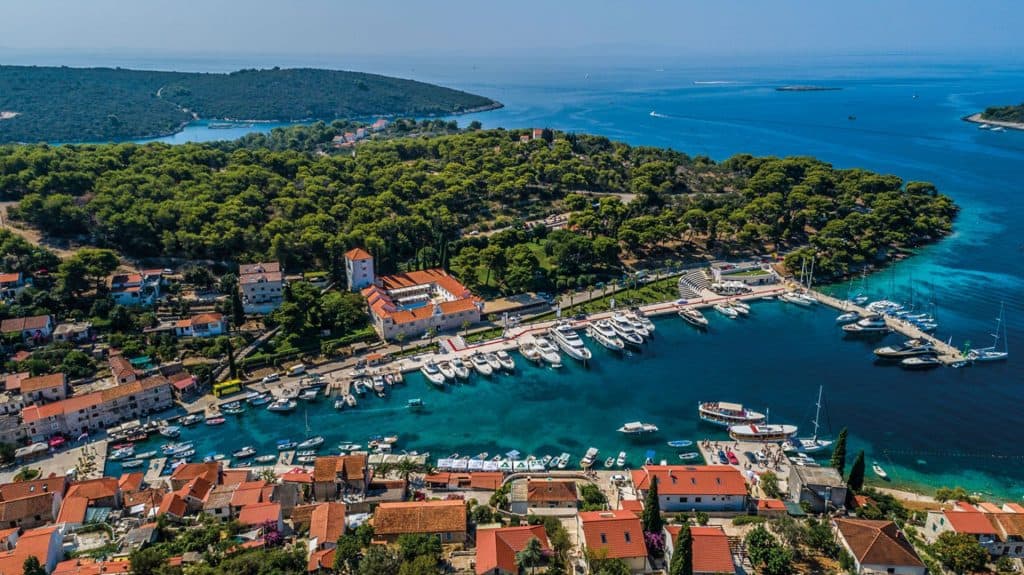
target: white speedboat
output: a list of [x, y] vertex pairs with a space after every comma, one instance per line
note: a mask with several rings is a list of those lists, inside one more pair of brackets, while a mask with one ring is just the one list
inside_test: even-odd
[[[470, 370], [466, 365], [461, 358], [457, 357], [451, 360], [451, 364], [455, 372], [456, 377], [460, 379], [468, 379], [470, 374]], [[396, 382], [398, 381], [396, 378]]]
[[493, 352], [489, 352], [482, 355], [492, 370], [492, 372], [496, 372], [502, 370], [502, 364], [497, 355]]
[[617, 335], [622, 338], [624, 342], [634, 345], [640, 345], [644, 343], [644, 338], [636, 329], [633, 323], [624, 315], [620, 313], [615, 313], [609, 320], [611, 326]]
[[908, 357], [900, 361], [900, 367], [911, 370], [926, 370], [942, 366], [942, 361], [935, 357], [925, 355], [927, 356], [918, 356]]
[[255, 462], [264, 464], [271, 463], [277, 461], [277, 456], [270, 454], [266, 455], [258, 456], [254, 459]]
[[570, 453], [564, 452], [557, 458], [557, 469], [565, 469], [569, 462], [571, 457]]
[[483, 355], [479, 353], [475, 353], [470, 357], [471, 363], [474, 368], [480, 375], [489, 376], [493, 374], [493, 369]]
[[542, 337], [535, 337], [535, 343], [542, 359], [547, 363], [553, 366], [561, 366], [561, 361], [560, 355], [554, 344], [546, 338]]
[[741, 424], [754, 424], [762, 422], [766, 419], [765, 414], [746, 409], [742, 404], [727, 402], [704, 402], [699, 404], [698, 409], [699, 416], [701, 420], [723, 426], [729, 426]]
[[519, 351], [527, 360], [538, 363], [542, 361], [539, 350], [537, 349], [536, 344], [532, 341], [523, 340], [519, 344]]
[[730, 319], [736, 319], [739, 317], [739, 313], [737, 311], [727, 304], [721, 303], [713, 305], [713, 309], [726, 317]]
[[231, 454], [236, 459], [243, 459], [251, 457], [256, 454], [256, 449], [251, 446], [246, 446]]
[[855, 311], [849, 311], [851, 312], [846, 312], [838, 316], [835, 320], [837, 324], [842, 325], [857, 321], [862, 318], [859, 313]]
[[600, 320], [587, 327], [587, 334], [605, 348], [614, 351], [622, 351], [625, 345], [623, 341], [614, 330], [611, 325], [607, 320]]
[[629, 422], [622, 425], [617, 431], [626, 434], [638, 434], [653, 433], [658, 431], [658, 427], [653, 424], [640, 422], [639, 420], [634, 422]]
[[551, 337], [561, 350], [570, 357], [579, 361], [588, 361], [593, 356], [576, 331], [567, 323], [560, 323], [548, 331]]
[[357, 405], [357, 401], [353, 394], [348, 394], [344, 396], [344, 399], [346, 403], [349, 407], [356, 407]]
[[626, 462], [626, 452], [620, 451], [616, 459], [615, 464], [618, 467], [623, 467]]
[[885, 346], [875, 349], [873, 353], [881, 359], [901, 359], [909, 357], [927, 355], [935, 355], [938, 353], [933, 344], [925, 340], [919, 339], [911, 339], [900, 345]]
[[990, 125], [986, 123], [983, 123], [979, 125], [978, 124], [977, 129], [990, 129], [991, 127]]
[[159, 428], [158, 432], [161, 436], [173, 439], [179, 437], [181, 431], [179, 426], [169, 425], [164, 425]]
[[764, 442], [779, 442], [788, 440], [795, 436], [798, 430], [797, 426], [782, 424], [745, 424], [743, 425], [734, 425], [729, 428], [729, 434], [731, 438], [737, 441]]
[[848, 324], [842, 326], [843, 331], [849, 334], [872, 334], [887, 333], [891, 331], [884, 317], [880, 315], [876, 315], [865, 318], [863, 318], [854, 323]]
[[787, 292], [779, 295], [779, 299], [785, 302], [803, 307], [807, 307], [811, 305], [811, 301], [800, 297], [794, 292]]
[[267, 406], [267, 411], [280, 412], [289, 412], [294, 410], [296, 406], [296, 401], [285, 398], [281, 398], [274, 401]]
[[421, 372], [428, 381], [432, 384], [439, 387], [443, 387], [445, 383], [446, 378], [439, 368], [438, 365], [432, 362], [426, 362], [420, 369]]
[[694, 308], [683, 308], [678, 311], [678, 315], [688, 323], [700, 329], [707, 329], [709, 322], [700, 311]]
[[502, 369], [509, 372], [513, 372], [515, 369], [515, 361], [507, 351], [503, 350], [500, 350], [495, 353]]
[[731, 307], [738, 313], [745, 316], [750, 314], [751, 310], [750, 306], [744, 302], [739, 300], [735, 300], [730, 303]]
[[590, 446], [581, 460], [581, 467], [588, 468], [592, 466], [599, 452], [597, 448], [591, 447]]
[[888, 474], [877, 462], [873, 462], [872, 469], [876, 476], [884, 480], [888, 480]]
[[291, 441], [286, 439], [284, 440], [279, 440], [275, 448], [279, 451], [283, 451], [292, 450], [296, 448], [298, 442]]
[[297, 446], [297, 450], [306, 450], [318, 448], [320, 446], [325, 442], [325, 438], [322, 436], [315, 436], [300, 442]]
[[450, 380], [456, 380], [456, 375], [454, 367], [447, 361], [441, 361], [436, 364], [438, 369], [445, 379]]
[[308, 389], [300, 392], [299, 398], [306, 401], [315, 401], [318, 396], [317, 390], [313, 389]]

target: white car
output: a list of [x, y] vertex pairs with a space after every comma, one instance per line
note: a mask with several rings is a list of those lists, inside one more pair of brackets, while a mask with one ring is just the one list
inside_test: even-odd
[[281, 376], [277, 373], [273, 373], [269, 375], [268, 375], [261, 379], [262, 383], [271, 383], [279, 380]]
[[624, 483], [627, 479], [625, 475], [621, 474], [613, 474], [610, 479], [614, 483]]

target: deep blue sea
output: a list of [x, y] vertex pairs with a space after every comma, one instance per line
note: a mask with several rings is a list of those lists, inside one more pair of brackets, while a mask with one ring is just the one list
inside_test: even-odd
[[[402, 449], [429, 450], [434, 454], [518, 451], [540, 455], [568, 451], [578, 458], [589, 445], [601, 448], [603, 457], [626, 449], [634, 466], [651, 447], [659, 458], [674, 459], [675, 453], [663, 445], [668, 439], [698, 439], [721, 432], [696, 424], [696, 402], [716, 398], [771, 408], [772, 420], [809, 426], [818, 385], [824, 385], [829, 428], [850, 427], [852, 450], [863, 449], [889, 471], [894, 485], [925, 486], [957, 485], [999, 497], [1019, 499], [1024, 495], [1024, 372], [1021, 368], [1024, 336], [1024, 132], [986, 132], [959, 119], [988, 105], [1024, 102], [1024, 70], [1019, 63], [948, 63], [938, 60], [848, 57], [818, 61], [743, 63], [716, 66], [648, 62], [634, 65], [554, 62], [375, 62], [372, 71], [436, 82], [493, 97], [507, 106], [501, 110], [458, 118], [461, 123], [479, 119], [486, 127], [544, 127], [601, 134], [633, 144], [669, 147], [722, 160], [736, 153], [815, 156], [840, 167], [861, 167], [934, 183], [963, 207], [953, 235], [910, 259], [867, 278], [873, 297], [935, 302], [941, 338], [987, 346], [1001, 302], [1006, 302], [1010, 362], [915, 374], [873, 363], [871, 349], [879, 343], [845, 340], [834, 325], [834, 311], [787, 308], [777, 303], [757, 303], [752, 318], [732, 322], [716, 317], [709, 334], [697, 334], [673, 318], [659, 321], [658, 337], [645, 352], [622, 360], [599, 351], [589, 371], [570, 364], [559, 372], [522, 366], [519, 373], [440, 392], [430, 389], [416, 373], [389, 401], [368, 398], [355, 410], [337, 413], [325, 402], [308, 410], [311, 426], [335, 440], [365, 441], [373, 433], [400, 433]], [[302, 415], [280, 416], [262, 412], [234, 419], [211, 438], [205, 429], [185, 432], [202, 438], [200, 454], [254, 442], [268, 452], [276, 438], [303, 435]], [[649, 444], [631, 443], [614, 431], [623, 422], [640, 419], [658, 424], [663, 431]], [[166, 140], [174, 142], [239, 136], [199, 125]], [[798, 83], [834, 86], [842, 90], [823, 92], [776, 92], [775, 86]], [[185, 64], [183, 69], [233, 69], [253, 62]], [[404, 410], [406, 398], [423, 397], [429, 409], [418, 416]], [[350, 61], [320, 61], [305, 64], [359, 69]]]

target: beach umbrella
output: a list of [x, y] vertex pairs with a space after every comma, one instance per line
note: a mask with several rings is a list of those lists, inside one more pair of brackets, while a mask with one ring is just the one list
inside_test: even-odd
[[505, 472], [512, 471], [513, 465], [510, 460], [504, 459], [499, 462], [497, 467], [501, 471]]

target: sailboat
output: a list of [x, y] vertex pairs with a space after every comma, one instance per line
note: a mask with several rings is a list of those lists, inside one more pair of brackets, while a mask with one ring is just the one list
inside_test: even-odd
[[814, 431], [811, 438], [795, 438], [790, 440], [784, 447], [785, 450], [809, 453], [820, 451], [827, 448], [833, 444], [832, 440], [818, 439], [819, 421], [823, 390], [823, 386], [819, 386], [819, 393], [816, 405], [816, 414], [813, 421]]
[[[986, 362], [1006, 360], [1008, 357], [1008, 346], [1005, 321], [1005, 306], [1002, 302], [1000, 309], [1000, 314], [996, 321], [996, 328], [993, 334], [994, 341], [992, 347], [973, 349], [968, 352], [967, 359], [978, 362]], [[1001, 337], [1003, 341], [1003, 349], [999, 350], [999, 341]]]

